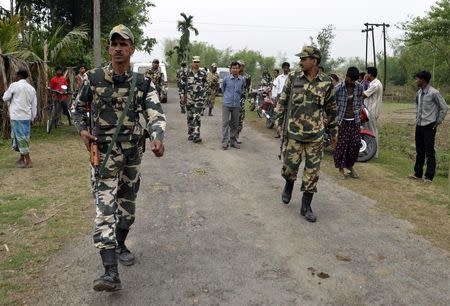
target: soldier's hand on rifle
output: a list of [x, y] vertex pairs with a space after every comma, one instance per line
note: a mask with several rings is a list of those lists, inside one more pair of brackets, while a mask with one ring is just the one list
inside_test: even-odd
[[152, 151], [156, 157], [160, 157], [163, 156], [165, 150], [164, 145], [161, 141], [157, 140], [154, 140], [150, 142], [150, 147]]
[[83, 139], [83, 141], [86, 147], [87, 151], [91, 152], [90, 151], [90, 143], [97, 140], [97, 138], [92, 135], [86, 130], [82, 130], [80, 134]]

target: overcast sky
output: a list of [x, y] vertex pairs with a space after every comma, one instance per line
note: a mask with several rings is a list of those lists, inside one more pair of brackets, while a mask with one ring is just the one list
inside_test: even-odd
[[[355, 0], [316, 0], [312, 1], [298, 0], [258, 1], [230, 0], [225, 1], [197, 0], [182, 1], [170, 0], [153, 0], [156, 6], [150, 10], [151, 23], [145, 27], [145, 34], [156, 38], [160, 43], [166, 38], [176, 38], [180, 36], [176, 29], [176, 21], [181, 18], [178, 13], [183, 12], [194, 17], [194, 24], [201, 33], [193, 39], [210, 43], [217, 47], [222, 49], [230, 47], [234, 50], [245, 48], [261, 51], [266, 56], [271, 55], [277, 57], [284, 54], [290, 62], [295, 60], [294, 54], [299, 52], [302, 46], [309, 42], [309, 36], [316, 36], [319, 30], [330, 23], [336, 27], [336, 36], [332, 49], [332, 57], [342, 56], [347, 57], [354, 56], [365, 57], [365, 36], [361, 31], [365, 22], [376, 23], [387, 23], [391, 25], [387, 32], [388, 38], [393, 39], [402, 35], [402, 31], [395, 27], [398, 23], [408, 20], [413, 16], [423, 16], [436, 0], [379, 0], [375, 1]], [[135, 61], [146, 60], [156, 57], [163, 58], [162, 44], [158, 44], [150, 57], [144, 54], [135, 55]], [[375, 40], [377, 51], [382, 51], [382, 31], [379, 27], [375, 32]], [[9, 0], [0, 0], [3, 7], [9, 7]]]
[[[145, 28], [145, 33], [161, 41], [165, 38], [176, 38], [180, 36], [176, 29], [176, 20], [180, 19], [179, 12], [194, 16], [194, 23], [201, 33], [194, 39], [208, 42], [219, 48], [225, 48], [230, 47], [235, 50], [246, 48], [259, 50], [265, 55], [272, 55], [278, 57], [284, 53], [290, 61], [296, 60], [294, 56], [304, 44], [309, 43], [309, 36], [316, 36], [319, 30], [330, 23], [336, 27], [336, 36], [332, 49], [332, 57], [365, 56], [365, 36], [361, 31], [364, 27], [364, 22], [377, 23], [387, 23], [391, 25], [387, 32], [389, 38], [393, 39], [402, 35], [401, 31], [394, 26], [408, 19], [412, 16], [423, 16], [436, 0], [379, 0], [375, 1], [355, 0], [316, 0], [312, 1], [298, 0], [256, 1], [233, 0], [221, 1], [194, 0], [186, 1], [164, 0], [154, 0], [156, 7], [151, 9], [151, 16], [152, 24]], [[382, 31], [379, 27], [375, 32], [375, 40], [377, 52], [382, 50]], [[162, 46], [158, 45], [151, 57], [159, 57], [163, 55]]]

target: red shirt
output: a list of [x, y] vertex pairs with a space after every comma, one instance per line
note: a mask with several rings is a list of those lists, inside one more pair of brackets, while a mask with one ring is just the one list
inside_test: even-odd
[[[54, 90], [61, 91], [63, 91], [61, 87], [62, 85], [66, 85], [68, 88], [68, 81], [62, 76], [54, 76], [50, 81], [50, 88]], [[60, 100], [67, 100], [67, 95], [56, 94], [57, 99]]]

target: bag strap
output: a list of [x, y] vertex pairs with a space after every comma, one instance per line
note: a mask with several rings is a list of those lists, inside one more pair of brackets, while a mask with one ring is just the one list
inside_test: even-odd
[[129, 95], [125, 106], [118, 121], [116, 129], [113, 135], [112, 140], [108, 147], [106, 155], [100, 166], [99, 173], [99, 177], [102, 178], [106, 164], [112, 151], [112, 148], [116, 142], [122, 126], [126, 115], [127, 115], [132, 99], [133, 99], [136, 85], [137, 78], [137, 74], [133, 72], [131, 85], [130, 88]]

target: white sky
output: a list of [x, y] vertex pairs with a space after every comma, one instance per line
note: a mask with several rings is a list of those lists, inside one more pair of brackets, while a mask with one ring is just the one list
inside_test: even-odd
[[[230, 47], [234, 50], [246, 48], [260, 51], [267, 56], [271, 55], [276, 57], [285, 54], [290, 62], [295, 60], [294, 56], [304, 44], [309, 43], [309, 36], [316, 36], [319, 30], [330, 23], [336, 27], [336, 35], [332, 49], [332, 57], [342, 56], [347, 57], [354, 56], [365, 57], [365, 34], [361, 33], [365, 22], [376, 23], [388, 23], [392, 26], [387, 31], [389, 39], [401, 37], [402, 31], [396, 28], [397, 23], [408, 20], [414, 16], [423, 16], [430, 7], [437, 0], [379, 0], [375, 1], [359, 0], [344, 0], [340, 1], [324, 0], [306, 1], [302, 0], [255, 1], [233, 0], [220, 1], [194, 0], [185, 1], [167, 0], [153, 0], [156, 6], [150, 10], [151, 24], [146, 25], [144, 31], [147, 36], [154, 37], [160, 42], [167, 38], [176, 38], [180, 36], [176, 29], [176, 21], [181, 18], [178, 13], [183, 12], [194, 17], [194, 24], [201, 34], [191, 39], [207, 42], [221, 49]], [[155, 57], [163, 58], [162, 44], [159, 43], [150, 57], [140, 52], [135, 56], [134, 61], [145, 61]], [[375, 28], [375, 39], [377, 52], [381, 52], [383, 47], [381, 28]], [[4, 7], [9, 7], [9, 0], [0, 0], [0, 4]]]

